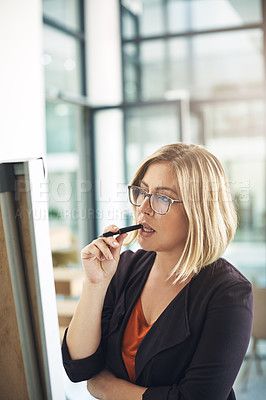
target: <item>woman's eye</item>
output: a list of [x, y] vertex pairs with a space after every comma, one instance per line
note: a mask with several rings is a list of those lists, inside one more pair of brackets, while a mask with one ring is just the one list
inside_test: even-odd
[[166, 197], [162, 195], [158, 195], [158, 199], [161, 201], [165, 202], [169, 202], [169, 199]]

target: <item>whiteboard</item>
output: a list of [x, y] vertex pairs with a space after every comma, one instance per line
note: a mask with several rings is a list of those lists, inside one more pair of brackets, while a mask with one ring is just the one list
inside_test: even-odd
[[7, 400], [20, 399], [26, 400], [47, 399], [59, 400], [65, 399], [61, 353], [52, 260], [50, 247], [47, 196], [47, 184], [45, 180], [43, 159], [26, 160], [0, 163], [0, 349], [0, 365], [1, 369], [0, 380], [0, 389], [1, 397]]

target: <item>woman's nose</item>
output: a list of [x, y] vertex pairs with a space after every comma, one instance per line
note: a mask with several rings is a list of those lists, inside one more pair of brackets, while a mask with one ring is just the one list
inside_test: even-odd
[[149, 214], [150, 216], [153, 212], [153, 211], [150, 205], [150, 200], [148, 196], [146, 196], [141, 205], [139, 208], [140, 212]]

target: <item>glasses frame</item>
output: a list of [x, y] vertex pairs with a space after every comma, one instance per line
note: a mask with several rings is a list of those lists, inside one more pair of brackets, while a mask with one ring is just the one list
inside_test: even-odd
[[[172, 204], [175, 203], [183, 203], [183, 201], [179, 200], [174, 200], [172, 199], [168, 196], [163, 194], [157, 193], [152, 194], [148, 193], [145, 189], [138, 186], [133, 185], [129, 185], [128, 187], [129, 199], [130, 202], [133, 206], [140, 207], [143, 203], [144, 202], [146, 197], [150, 198], [149, 199], [149, 204], [152, 210], [156, 213], [160, 215], [164, 215], [168, 213]], [[163, 196], [169, 200], [167, 211], [165, 213], [161, 213], [157, 211], [154, 210], [151, 204], [151, 197], [155, 195]], [[138, 189], [143, 192], [144, 196], [144, 198], [142, 204], [138, 205], [133, 203], [131, 200], [130, 191], [133, 187], [134, 188]]]

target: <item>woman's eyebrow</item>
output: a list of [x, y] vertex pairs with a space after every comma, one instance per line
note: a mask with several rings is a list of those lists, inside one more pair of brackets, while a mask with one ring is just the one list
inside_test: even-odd
[[139, 184], [142, 184], [148, 188], [148, 186], [142, 179], [141, 181], [140, 179]]
[[157, 191], [164, 190], [169, 191], [178, 196], [177, 192], [173, 189], [166, 187], [156, 187], [155, 190]]
[[[155, 188], [156, 191], [164, 190], [169, 191], [173, 193], [178, 196], [178, 194], [175, 190], [168, 187], [160, 186], [156, 187]], [[148, 185], [142, 180], [140, 180], [140, 184], [142, 184], [146, 186], [148, 189]]]

